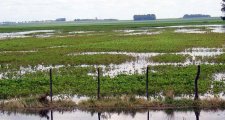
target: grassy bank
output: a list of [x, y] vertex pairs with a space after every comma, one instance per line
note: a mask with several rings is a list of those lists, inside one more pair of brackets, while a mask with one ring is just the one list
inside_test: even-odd
[[39, 102], [37, 98], [31, 97], [33, 98], [21, 98], [16, 100], [12, 100], [5, 102], [6, 103], [2, 102], [0, 104], [0, 110], [13, 111], [31, 111], [36, 110], [34, 111], [45, 110], [71, 110], [76, 109], [85, 110], [104, 111], [125, 110], [125, 111], [130, 110], [146, 109], [151, 110], [155, 110], [176, 109], [191, 109], [195, 108], [202, 109], [225, 109], [225, 101], [221, 99], [217, 98], [208, 99], [202, 100], [196, 100], [196, 101], [189, 99], [183, 99], [175, 100], [171, 98], [167, 98], [164, 100], [149, 100], [138, 98], [137, 98], [130, 96], [124, 96], [122, 97], [106, 98], [98, 100], [96, 99], [91, 99], [77, 103], [76, 103], [71, 100], [59, 100], [51, 102]]
[[2, 110], [13, 111], [17, 110], [15, 111], [36, 110], [43, 110], [50, 109], [61, 110], [65, 109], [66, 110], [70, 110], [76, 108], [77, 104], [71, 100], [53, 100], [51, 103], [50, 101], [44, 102], [40, 102], [38, 99], [38, 97], [30, 97], [26, 98], [21, 98], [4, 101], [1, 101], [0, 105], [0, 109]]
[[83, 101], [78, 104], [78, 108], [82, 109], [86, 109], [103, 110], [108, 110], [123, 109], [127, 110], [138, 109], [151, 109], [155, 110], [172, 109], [190, 109], [194, 108], [205, 109], [224, 109], [225, 107], [225, 101], [218, 98], [211, 99], [205, 100], [198, 100], [196, 101], [188, 99], [173, 100], [173, 99], [161, 101], [155, 100], [150, 101], [143, 99], [138, 99], [133, 97], [130, 97], [126, 98], [122, 98], [124, 99], [118, 98], [105, 99], [97, 100], [92, 100]]

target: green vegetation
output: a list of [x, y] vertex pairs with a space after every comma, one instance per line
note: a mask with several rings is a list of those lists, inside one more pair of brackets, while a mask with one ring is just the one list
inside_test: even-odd
[[165, 63], [163, 62], [168, 63], [172, 63], [185, 62], [185, 60], [189, 57], [191, 57], [187, 55], [183, 55], [171, 54], [161, 54], [163, 55], [158, 55], [150, 58], [150, 60], [154, 61], [155, 62], [160, 62]]
[[104, 54], [98, 55], [100, 54], [94, 55], [75, 55], [61, 54], [60, 51], [52, 51], [51, 50], [44, 52], [24, 53], [18, 53], [16, 52], [12, 53], [8, 53], [0, 54], [0, 62], [3, 66], [9, 64], [12, 66], [17, 68], [21, 66], [26, 66], [30, 65], [31, 66], [35, 66], [39, 64], [46, 65], [78, 65], [85, 64], [92, 65], [96, 64], [97, 65], [101, 64], [108, 65], [112, 63], [115, 64], [119, 64], [127, 61], [134, 60], [135, 58], [131, 56], [125, 55], [119, 55], [121, 54], [116, 55]]
[[[157, 66], [149, 68], [155, 71], [154, 73], [150, 72], [149, 75], [149, 91], [150, 95], [160, 99], [160, 93], [166, 94], [168, 90], [172, 90], [175, 96], [188, 95], [192, 95], [194, 92], [194, 81], [196, 74], [196, 66], [181, 67], [167, 66]], [[92, 73], [96, 71], [95, 69], [90, 67], [86, 68], [72, 67], [65, 67], [58, 70], [54, 68], [53, 75], [53, 90], [54, 94], [84, 95], [88, 96], [95, 97], [97, 93], [97, 81], [92, 76], [88, 76], [87, 73]], [[43, 94], [49, 91], [49, 76], [47, 71], [39, 71], [35, 73], [29, 73], [23, 76], [19, 76], [9, 75], [7, 80], [0, 80], [0, 98], [2, 99], [18, 97], [26, 97], [32, 95], [36, 95]], [[145, 95], [145, 75], [133, 74], [135, 75], [120, 75], [113, 78], [107, 77], [101, 77], [101, 96], [104, 97], [110, 96], [131, 95]], [[208, 93], [206, 91], [212, 90], [216, 96], [216, 94], [224, 91], [225, 89], [224, 85], [225, 83], [221, 81], [213, 81], [214, 78], [212, 78], [213, 74], [221, 71], [225, 71], [225, 65], [203, 65], [199, 82], [199, 90], [200, 94]], [[211, 84], [214, 84], [215, 87], [211, 89]]]
[[212, 57], [197, 57], [196, 60], [199, 60], [204, 62], [208, 62], [221, 63], [225, 63], [225, 54], [223, 54], [218, 56]]

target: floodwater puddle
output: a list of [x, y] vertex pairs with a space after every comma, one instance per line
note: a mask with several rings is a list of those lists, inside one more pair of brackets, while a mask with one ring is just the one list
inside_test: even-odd
[[[78, 55], [87, 55], [106, 54], [119, 54], [131, 56], [135, 57], [136, 59], [132, 61], [128, 61], [117, 65], [116, 64], [104, 65], [80, 65], [80, 67], [86, 67], [91, 66], [97, 68], [97, 67], [101, 67], [103, 70], [104, 71], [103, 76], [108, 76], [112, 77], [116, 76], [120, 74], [135, 74], [135, 73], [139, 74], [143, 74], [147, 66], [152, 66], [167, 65], [182, 66], [186, 66], [196, 64], [209, 64], [213, 65], [217, 63], [211, 63], [207, 62], [197, 61], [194, 59], [198, 56], [202, 57], [206, 57], [210, 56], [212, 57], [224, 54], [223, 49], [224, 48], [189, 48], [191, 49], [186, 49], [186, 50], [182, 52], [172, 53], [170, 54], [188, 55], [192, 57], [188, 58], [187, 58], [185, 62], [181, 63], [159, 63], [151, 61], [150, 62], [150, 58], [155, 56], [160, 55], [167, 54], [165, 53], [142, 53], [122, 52], [90, 52], [78, 53], [68, 54], [71, 55], [75, 56]], [[96, 73], [91, 73], [88, 75], [97, 75], [97, 71]]]
[[53, 96], [53, 100], [57, 100], [55, 101], [60, 100], [71, 100], [76, 103], [78, 103], [82, 101], [85, 101], [90, 99], [90, 97], [86, 96], [72, 95], [61, 94], [59, 95], [55, 95]]
[[77, 110], [67, 111], [59, 111], [45, 110], [33, 112], [23, 112], [25, 113], [13, 112], [1, 111], [0, 114], [0, 119], [5, 120], [41, 120], [39, 119], [46, 120], [75, 120], [73, 119], [80, 120], [223, 120], [225, 117], [225, 111], [223, 110], [200, 110], [196, 109], [192, 110], [148, 110], [142, 109], [144, 110], [126, 111], [122, 111], [122, 110], [118, 112], [117, 111], [107, 112], [84, 111], [83, 111], [76, 109]]
[[175, 32], [178, 33], [196, 33], [200, 34], [207, 33], [207, 31], [203, 31], [199, 29], [191, 29], [181, 28], [183, 29], [179, 28], [181, 29], [176, 29]]
[[[174, 26], [158, 27], [152, 27], [154, 28], [161, 29], [172, 28], [176, 29], [175, 32], [182, 33], [196, 33], [201, 34], [210, 32], [215, 33], [225, 33], [225, 25], [187, 25], [183, 26]], [[203, 28], [205, 29], [202, 29]]]
[[211, 32], [216, 33], [225, 33], [225, 25], [220, 25], [216, 26], [209, 26], [209, 29], [211, 29]]
[[[55, 32], [55, 30], [34, 30], [30, 31], [17, 32], [5, 33], [0, 33], [0, 39], [5, 39], [14, 38], [18, 38], [33, 37], [47, 37], [52, 36], [53, 32]], [[40, 34], [43, 33], [45, 34]]]
[[73, 47], [69, 45], [62, 45], [60, 46], [56, 46], [46, 47], [49, 48], [62, 48]]
[[10, 71], [10, 70], [3, 72], [5, 73], [0, 73], [0, 79], [9, 79], [9, 78], [8, 76], [12, 74], [13, 74], [12, 77], [14, 79], [18, 78], [25, 74], [30, 73], [34, 73], [38, 71], [46, 71], [52, 69], [50, 68], [54, 69], [58, 69], [66, 66], [64, 65], [57, 65], [53, 66], [53, 65], [48, 66], [42, 65], [38, 65], [36, 66], [32, 67], [34, 66], [23, 67], [22, 65], [19, 69], [19, 70], [14, 71]]
[[224, 81], [225, 83], [225, 73], [217, 73], [213, 75], [214, 80], [217, 81]]
[[135, 30], [129, 29], [131, 30], [126, 29], [128, 30], [114, 30], [114, 32], [121, 33], [123, 34], [120, 34], [125, 36], [136, 35], [154, 35], [159, 34], [162, 32], [160, 31], [155, 31], [148, 29], [141, 29]]
[[69, 34], [80, 34], [93, 33], [97, 31], [71, 31], [73, 32], [69, 32]]
[[33, 53], [38, 51], [31, 50], [29, 51], [4, 51], [0, 52], [0, 54], [11, 53]]

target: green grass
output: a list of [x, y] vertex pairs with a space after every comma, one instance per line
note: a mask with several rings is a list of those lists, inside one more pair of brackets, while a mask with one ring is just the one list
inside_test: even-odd
[[185, 62], [185, 60], [189, 57], [191, 57], [187, 55], [183, 55], [169, 54], [161, 54], [163, 55], [158, 55], [150, 58], [151, 61], [165, 63], [172, 63]]
[[75, 55], [61, 54], [60, 52], [56, 51], [51, 51], [53, 52], [47, 51], [45, 52], [25, 53], [16, 53], [18, 52], [12, 53], [8, 53], [0, 54], [0, 61], [1, 65], [5, 66], [8, 64], [9, 64], [13, 67], [18, 68], [21, 66], [26, 66], [30, 65], [31, 66], [35, 66], [39, 64], [46, 65], [79, 65], [83, 64], [90, 65], [98, 65], [102, 64], [105, 65], [114, 64], [118, 64], [135, 59], [135, 58], [131, 56], [118, 54], [118, 55], [103, 54], [99, 55], [100, 54], [94, 55]]
[[208, 62], [221, 63], [225, 63], [225, 54], [223, 54], [218, 56], [212, 57], [197, 57], [196, 60], [199, 60], [204, 62]]

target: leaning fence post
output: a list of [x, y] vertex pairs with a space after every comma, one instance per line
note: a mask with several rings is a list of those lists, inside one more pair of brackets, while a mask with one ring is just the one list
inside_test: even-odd
[[146, 96], [148, 101], [149, 96], [148, 87], [148, 81], [149, 83], [148, 79], [149, 67], [147, 65], [146, 76]]
[[197, 76], [196, 74], [195, 83], [195, 95], [194, 100], [198, 100], [199, 99], [198, 90], [198, 81], [200, 74], [200, 65], [198, 65]]
[[53, 97], [52, 88], [52, 69], [50, 69], [50, 99], [52, 103], [52, 95]]
[[98, 83], [97, 94], [97, 98], [100, 99], [100, 68], [97, 69], [98, 75]]

